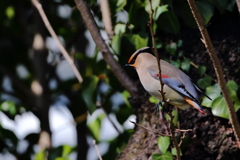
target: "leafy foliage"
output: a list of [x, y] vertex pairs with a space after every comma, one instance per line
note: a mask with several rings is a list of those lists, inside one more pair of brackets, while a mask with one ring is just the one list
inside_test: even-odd
[[[87, 32], [80, 15], [75, 6], [74, 1], [41, 1], [44, 9], [55, 31], [62, 41], [65, 47], [72, 56], [82, 75], [84, 80], [83, 84], [78, 84], [75, 78], [67, 75], [71, 72], [65, 65], [65, 69], [59, 69], [63, 61], [63, 57], [59, 54], [59, 50], [54, 47], [56, 43], [48, 43], [49, 36], [43, 25], [42, 29], [37, 30], [41, 21], [30, 1], [2, 1], [0, 7], [1, 28], [0, 41], [0, 80], [1, 84], [0, 109], [1, 113], [7, 116], [11, 121], [18, 122], [18, 116], [30, 112], [34, 113], [37, 117], [41, 117], [38, 98], [40, 97], [34, 94], [32, 89], [33, 83], [43, 75], [44, 87], [44, 97], [51, 106], [57, 103], [63, 103], [71, 113], [78, 132], [78, 136], [86, 140], [87, 136], [94, 138], [99, 143], [101, 143], [101, 131], [103, 120], [107, 116], [103, 114], [98, 115], [94, 120], [86, 124], [86, 117], [80, 117], [88, 113], [93, 114], [99, 107], [104, 109], [107, 115], [115, 114], [117, 123], [122, 126], [134, 110], [130, 104], [128, 99], [130, 95], [121, 85], [105, 62], [102, 58], [100, 53], [93, 43]], [[122, 66], [126, 63], [128, 56], [139, 48], [152, 45], [148, 27], [149, 16], [151, 12], [148, 0], [137, 0], [133, 1], [121, 0], [109, 0], [115, 36], [106, 42], [117, 60]], [[182, 50], [183, 41], [177, 38], [183, 27], [196, 28], [196, 24], [190, 12], [190, 10], [185, 0], [172, 1], [173, 0], [153, 0], [153, 6], [155, 11], [153, 19], [155, 20], [154, 25], [158, 49], [162, 50], [173, 65], [187, 72], [191, 71], [191, 61], [187, 55]], [[0, 153], [10, 153], [19, 159], [30, 159], [34, 155], [34, 159], [44, 159], [47, 152], [49, 153], [48, 159], [68, 160], [70, 154], [77, 151], [75, 146], [62, 145], [58, 147], [54, 147], [47, 151], [41, 151], [36, 153], [35, 146], [38, 142], [39, 137], [39, 133], [29, 133], [22, 139], [17, 137], [16, 133], [0, 124]], [[206, 74], [207, 70], [205, 66], [198, 66], [197, 71], [200, 77], [197, 83], [201, 89], [206, 89], [206, 94], [213, 99], [203, 98], [202, 105], [211, 108], [214, 115], [219, 116], [224, 118], [228, 118], [228, 112], [220, 89], [217, 84], [212, 85], [212, 78]], [[232, 12], [236, 5], [234, 0], [225, 1], [217, 0], [203, 0], [197, 1], [197, 5], [204, 19], [205, 25], [209, 24], [214, 16], [219, 13], [223, 15], [227, 12]], [[123, 131], [117, 137], [107, 141], [109, 148], [103, 157], [105, 159], [114, 159], [126, 144], [133, 131], [122, 127]], [[170, 141], [169, 137], [159, 137], [158, 144], [161, 154], [152, 154], [152, 160], [171, 160], [175, 154], [174, 148], [170, 151]], [[32, 44], [36, 33], [42, 33], [46, 51], [44, 56], [38, 59], [34, 57]], [[236, 111], [240, 108], [240, 101], [238, 96], [239, 86], [233, 81], [229, 81], [227, 85]], [[88, 0], [87, 2], [91, 10], [98, 22], [99, 28], [103, 28], [102, 21], [102, 17], [98, 1], [94, 0]], [[17, 149], [21, 141], [27, 141], [27, 149], [21, 153]], [[166, 35], [173, 34], [176, 38], [172, 40], [162, 38], [162, 34]], [[173, 125], [177, 126], [178, 116], [175, 110], [171, 113], [175, 116]], [[135, 73], [127, 71], [131, 77], [137, 79]], [[156, 99], [151, 98], [151, 102], [158, 104]], [[41, 63], [40, 67], [36, 67], [37, 63]], [[44, 125], [42, 120], [40, 126]]]

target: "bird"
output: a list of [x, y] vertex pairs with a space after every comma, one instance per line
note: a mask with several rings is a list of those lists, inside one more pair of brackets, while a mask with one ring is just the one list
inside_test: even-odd
[[[192, 106], [204, 115], [206, 115], [201, 106], [199, 101], [199, 97], [197, 91], [206, 96], [207, 98], [212, 99], [204, 94], [191, 80], [189, 76], [188, 76], [182, 71], [171, 64], [161, 59], [160, 62], [161, 74], [161, 78], [164, 85], [163, 88], [165, 98], [168, 103], [183, 110], [185, 110]], [[129, 59], [125, 66], [127, 66], [135, 68], [141, 83], [144, 88], [148, 93], [156, 98], [162, 102], [162, 96], [160, 92], [161, 86], [160, 84], [158, 63], [151, 47], [144, 47], [134, 52]]]

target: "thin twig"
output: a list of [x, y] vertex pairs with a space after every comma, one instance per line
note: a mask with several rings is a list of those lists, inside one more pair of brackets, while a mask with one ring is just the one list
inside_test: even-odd
[[182, 137], [181, 138], [181, 139], [178, 145], [180, 147], [182, 143], [184, 138], [185, 138], [187, 132], [184, 132]]
[[94, 139], [93, 142], [92, 142], [95, 147], [96, 150], [98, 155], [99, 159], [102, 160], [102, 158], [99, 150], [96, 144], [96, 141]]
[[158, 135], [160, 136], [164, 136], [173, 137], [171, 135], [165, 134], [164, 134], [150, 130], [134, 122], [130, 120], [130, 122], [140, 127], [140, 128], [144, 128], [143, 129]]
[[103, 111], [107, 118], [115, 129], [118, 133], [118, 134], [122, 134], [121, 133], [120, 131], [115, 124], [111, 119], [104, 108], [101, 106], [100, 107]]
[[[165, 97], [165, 94], [163, 89], [164, 85], [163, 81], [162, 83], [161, 73], [161, 69], [160, 60], [157, 52], [156, 45], [155, 34], [153, 30], [153, 17], [154, 11], [152, 7], [152, 0], [149, 0], [151, 10], [149, 26], [151, 34], [153, 46], [154, 53], [157, 61], [159, 72], [159, 77], [161, 89], [160, 88], [160, 93], [162, 97], [162, 99], [165, 105], [164, 107], [166, 107], [168, 111], [169, 109], [169, 104]], [[173, 121], [174, 115], [173, 117], [172, 112], [168, 112], [168, 114], [170, 117], [170, 131], [172, 136], [172, 140], [175, 147], [176, 147], [177, 159], [177, 160], [181, 160], [180, 149], [180, 148], [176, 139], [175, 134], [175, 130]]]
[[237, 117], [235, 112], [234, 105], [229, 94], [228, 90], [226, 86], [226, 82], [223, 75], [222, 68], [219, 61], [215, 51], [213, 47], [212, 43], [207, 30], [205, 26], [201, 16], [196, 5], [195, 0], [188, 0], [189, 5], [196, 22], [203, 38], [202, 42], [203, 41], [206, 48], [213, 63], [213, 64], [219, 85], [222, 91], [222, 93], [228, 107], [229, 114], [230, 120], [231, 123], [235, 134], [236, 139], [238, 144], [238, 148], [240, 148], [240, 128]]
[[178, 129], [175, 130], [178, 132], [192, 132], [194, 130], [190, 129], [184, 130]]
[[48, 20], [46, 15], [43, 9], [42, 10], [42, 5], [37, 1], [39, 0], [31, 0], [33, 4], [37, 9], [46, 27], [51, 35], [57, 43], [58, 46], [63, 55], [67, 61], [70, 65], [75, 75], [80, 83], [82, 83], [83, 80], [81, 75], [80, 74], [73, 61], [63, 46], [53, 29], [49, 21]]

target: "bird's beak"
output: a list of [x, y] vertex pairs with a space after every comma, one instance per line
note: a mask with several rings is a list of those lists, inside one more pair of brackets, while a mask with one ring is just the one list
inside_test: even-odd
[[132, 64], [128, 63], [127, 65], [126, 63], [124, 67], [131, 67], [136, 68], [135, 64]]
[[125, 64], [124, 68], [125, 67], [131, 67], [131, 64]]

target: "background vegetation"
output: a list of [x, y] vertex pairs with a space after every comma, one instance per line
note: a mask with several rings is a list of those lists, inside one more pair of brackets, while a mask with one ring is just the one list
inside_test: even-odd
[[[1, 21], [0, 28], [0, 78], [1, 86], [0, 103], [1, 116], [11, 122], [18, 123], [19, 118], [27, 113], [33, 113], [39, 120], [39, 131], [30, 133], [21, 138], [0, 120], [0, 152], [3, 157], [10, 154], [13, 159], [69, 159], [77, 153], [76, 159], [86, 159], [89, 147], [93, 146], [92, 139], [96, 140], [97, 144], [108, 144], [102, 156], [103, 159], [132, 159], [142, 157], [141, 159], [172, 159], [177, 154], [170, 139], [148, 131], [137, 126], [134, 130], [126, 126], [129, 116], [134, 114], [139, 124], [155, 132], [168, 132], [160, 119], [164, 120], [168, 117], [159, 118], [154, 107], [155, 100], [147, 94], [143, 89], [134, 70], [124, 69], [137, 87], [137, 93], [131, 93], [117, 78], [105, 58], [101, 49], [97, 48], [74, 1], [60, 0], [49, 1], [45, 0], [40, 1], [47, 16], [53, 28], [78, 68], [83, 78], [83, 83], [79, 83], [69, 67], [60, 52], [47, 30], [39, 14], [31, 2], [27, 0], [17, 1], [0, 1], [0, 17]], [[195, 21], [189, 8], [187, 1], [183, 0], [153, 0], [154, 18], [153, 28], [156, 33], [157, 48], [161, 58], [168, 61], [188, 74], [193, 80], [212, 100], [203, 97], [202, 104], [208, 115], [202, 116], [192, 109], [185, 111], [173, 112], [175, 116], [174, 122], [176, 127], [183, 129], [193, 129], [193, 131], [178, 134], [178, 141], [182, 141], [181, 150], [183, 159], [237, 159], [240, 152], [236, 144], [236, 140], [231, 126], [229, 122], [229, 116], [225, 102], [215, 76], [214, 71], [203, 44]], [[133, 1], [121, 0], [109, 0], [109, 5], [114, 35], [106, 35], [102, 14], [99, 2], [95, 0], [88, 0], [87, 4], [93, 14], [104, 40], [116, 61], [123, 67], [132, 53], [141, 47], [152, 46], [151, 38], [148, 23], [151, 11], [148, 0], [137, 0]], [[227, 81], [227, 86], [236, 111], [240, 109], [240, 99], [239, 79], [240, 71], [239, 57], [240, 32], [239, 13], [235, 0], [198, 0], [196, 3], [218, 54]], [[76, 146], [68, 145], [52, 146], [54, 133], [50, 123], [49, 110], [59, 104], [63, 106], [72, 114], [68, 118], [73, 122], [76, 132]], [[104, 140], [101, 135], [103, 126], [106, 121], [110, 122], [112, 130], [117, 133], [115, 137]], [[91, 154], [97, 154], [97, 150], [90, 150]], [[67, 125], [57, 130], [64, 130]], [[96, 116], [90, 120], [92, 114]], [[43, 48], [37, 48], [38, 44]], [[36, 39], [40, 36], [40, 40]]]

